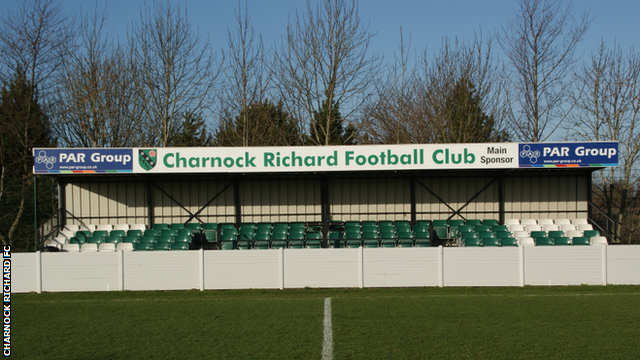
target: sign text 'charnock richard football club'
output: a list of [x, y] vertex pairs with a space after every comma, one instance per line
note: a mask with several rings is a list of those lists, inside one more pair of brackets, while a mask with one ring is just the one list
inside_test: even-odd
[[608, 166], [617, 166], [617, 143], [572, 143], [536, 144], [500, 143], [494, 144], [373, 145], [310, 147], [276, 147], [228, 148], [222, 147], [188, 148], [76, 149], [34, 149], [34, 174], [112, 173], [233, 173], [280, 172], [368, 171], [403, 170], [470, 169], [503, 169], [523, 167]]

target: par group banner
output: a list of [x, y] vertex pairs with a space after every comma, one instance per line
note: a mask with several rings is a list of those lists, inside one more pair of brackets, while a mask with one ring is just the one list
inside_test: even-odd
[[589, 143], [523, 143], [519, 144], [519, 161], [520, 167], [602, 167], [617, 166], [618, 162], [618, 142], [591, 142]]
[[34, 149], [34, 174], [144, 173], [155, 174], [210, 173], [287, 173], [346, 171], [380, 171], [466, 169], [511, 169], [523, 167], [551, 166], [555, 167], [572, 166], [617, 166], [617, 143], [570, 143], [548, 144], [489, 143], [485, 144], [440, 144], [297, 147], [232, 147], [180, 148], [78, 149], [74, 148], [60, 149], [56, 148]]

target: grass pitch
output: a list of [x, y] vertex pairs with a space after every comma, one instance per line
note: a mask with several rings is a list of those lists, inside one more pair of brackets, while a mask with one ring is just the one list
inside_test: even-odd
[[14, 294], [12, 298], [12, 356], [23, 359], [320, 359], [322, 355], [324, 298], [332, 298], [333, 359], [466, 359], [640, 359], [640, 286], [579, 287], [365, 289], [332, 289], [217, 291]]

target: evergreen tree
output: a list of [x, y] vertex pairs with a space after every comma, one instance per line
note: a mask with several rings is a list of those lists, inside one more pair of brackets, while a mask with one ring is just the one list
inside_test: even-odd
[[170, 141], [170, 146], [175, 147], [201, 147], [212, 146], [214, 142], [212, 134], [207, 132], [205, 121], [201, 114], [197, 114], [194, 112], [187, 112], [183, 114], [183, 120], [179, 133]]
[[[17, 250], [25, 250], [31, 248], [28, 241], [33, 238], [33, 218], [24, 216], [25, 210], [33, 208], [33, 177], [31, 173], [34, 159], [32, 153], [34, 147], [56, 146], [50, 135], [47, 117], [39, 105], [36, 89], [28, 80], [19, 66], [11, 82], [3, 84], [0, 96], [0, 164], [2, 168], [0, 175], [0, 210], [2, 214], [0, 218], [0, 241], [5, 245], [15, 245]], [[42, 189], [47, 196], [38, 197], [39, 204], [52, 201], [49, 182], [49, 189]], [[52, 215], [49, 210], [47, 215]]]
[[461, 78], [456, 83], [454, 87], [445, 100], [445, 109], [444, 114], [446, 126], [442, 138], [443, 142], [448, 143], [477, 143], [507, 141], [508, 137], [505, 131], [496, 132], [495, 127], [495, 119], [484, 112], [481, 106], [480, 99], [473, 84], [467, 78]]
[[353, 125], [349, 124], [345, 127], [343, 118], [339, 110], [339, 104], [332, 101], [331, 106], [329, 106], [328, 96], [323, 102], [320, 110], [314, 112], [312, 121], [310, 125], [309, 134], [305, 140], [305, 145], [352, 145], [356, 143], [354, 137], [356, 129]]
[[223, 121], [216, 135], [216, 144], [219, 146], [292, 146], [301, 145], [299, 132], [296, 124], [292, 117], [284, 110], [282, 102], [275, 104], [267, 100], [251, 103], [243, 112], [232, 119], [228, 119]]

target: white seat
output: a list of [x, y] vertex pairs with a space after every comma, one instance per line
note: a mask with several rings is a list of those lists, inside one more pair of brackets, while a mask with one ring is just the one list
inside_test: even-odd
[[578, 224], [577, 226], [577, 230], [582, 231], [589, 230], [593, 230], [593, 228], [591, 224]]
[[533, 238], [529, 237], [523, 237], [525, 238], [520, 238], [518, 239], [520, 247], [521, 246], [535, 246], [535, 242]]
[[512, 232], [520, 231], [524, 231], [524, 227], [522, 225], [516, 224], [518, 225], [508, 225], [508, 229]]
[[600, 236], [595, 236], [597, 237], [593, 237], [590, 239], [591, 243], [592, 246], [599, 245], [608, 245], [608, 243], [606, 237]]
[[583, 232], [582, 231], [572, 230], [573, 231], [569, 231], [565, 232], [567, 236], [567, 237], [572, 238], [577, 237], [581, 237], [583, 236]]
[[79, 230], [79, 225], [73, 224], [68, 224], [64, 226], [63, 230], [69, 231], [73, 233], [74, 233]]
[[130, 229], [133, 230], [142, 230], [142, 231], [146, 230], [146, 225], [144, 224], [131, 224]]
[[566, 225], [571, 224], [571, 220], [567, 218], [559, 218], [561, 219], [556, 219], [555, 222], [556, 225]]
[[81, 252], [97, 252], [98, 250], [98, 244], [94, 243], [84, 243], [81, 248]]
[[516, 232], [512, 232], [514, 237], [518, 239], [521, 238], [526, 238], [530, 236], [530, 233], [525, 231], [514, 231]]
[[132, 251], [134, 250], [133, 245], [132, 243], [118, 243], [116, 249], [118, 251]]
[[511, 225], [520, 225], [520, 220], [518, 219], [505, 219], [504, 225], [510, 226]]
[[65, 230], [60, 231], [59, 236], [66, 238], [67, 240], [73, 237], [75, 233], [75, 231], [65, 229]]
[[109, 232], [113, 230], [113, 225], [109, 224], [100, 224], [96, 226], [96, 231], [109, 231]]
[[530, 225], [526, 225], [524, 226], [525, 230], [526, 231], [530, 233], [530, 232], [535, 231], [542, 231], [542, 227], [538, 225], [533, 225], [534, 224]]
[[560, 225], [560, 227], [561, 230], [566, 232], [570, 231], [574, 231], [576, 230], [576, 226], [572, 224], [564, 224]]
[[101, 252], [112, 252], [116, 250], [116, 244], [112, 243], [103, 243], [99, 245], [98, 251]]
[[122, 230], [126, 231], [129, 230], [129, 224], [115, 224], [113, 230]]
[[55, 246], [59, 248], [61, 248], [62, 245], [68, 242], [66, 237], [60, 235], [53, 238], [53, 239], [49, 241], [50, 246]]
[[62, 245], [62, 251], [67, 252], [79, 252], [80, 250], [79, 244], [73, 243], [66, 243]]
[[554, 223], [553, 219], [539, 219], [538, 222], [539, 225], [554, 225]]
[[577, 225], [584, 224], [588, 224], [588, 220], [586, 218], [582, 218], [580, 219], [574, 219], [572, 220], [572, 224]]
[[557, 231], [559, 230], [559, 226], [554, 224], [546, 224], [542, 226], [542, 229], [548, 233], [550, 231]]
[[81, 231], [91, 231], [91, 232], [95, 231], [96, 227], [96, 225], [90, 224], [84, 224], [86, 225], [81, 225], [80, 228]]
[[537, 221], [534, 219], [522, 219], [521, 223], [523, 226], [530, 225], [537, 225]]

